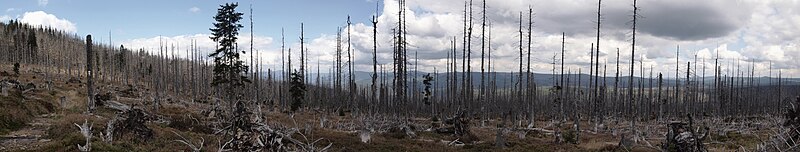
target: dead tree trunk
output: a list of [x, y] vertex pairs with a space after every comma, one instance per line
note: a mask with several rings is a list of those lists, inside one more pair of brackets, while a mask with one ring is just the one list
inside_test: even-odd
[[629, 106], [628, 104], [629, 109], [630, 123], [631, 135], [635, 135], [636, 134], [635, 123], [635, 118], [633, 107], [634, 109], [633, 104], [635, 100], [633, 94], [633, 82], [634, 70], [635, 56], [635, 52], [636, 22], [638, 13], [637, 0], [633, 0], [633, 10], [634, 8], [633, 15], [632, 37], [631, 50], [631, 58], [630, 71], [630, 75], [628, 83], [629, 83], [628, 91], [629, 101]]
[[[567, 89], [567, 84], [565, 84], [564, 75], [565, 52], [565, 34], [566, 33], [562, 32], [561, 59], [561, 72], [560, 84], [559, 84], [561, 89], [559, 89], [559, 98], [556, 99], [556, 101], [561, 101], [558, 103], [559, 112], [562, 114], [559, 116], [564, 116], [564, 111], [560, 109], [563, 109], [563, 102], [565, 98], [565, 95], [564, 91], [566, 87]], [[554, 118], [556, 117], [555, 115]]]
[[597, 21], [596, 34], [597, 32], [596, 39], [596, 43], [595, 70], [595, 81], [593, 90], [594, 94], [595, 106], [596, 107], [595, 116], [596, 120], [595, 121], [596, 126], [603, 123], [602, 121], [603, 117], [601, 107], [602, 104], [600, 99], [598, 99], [599, 92], [598, 88], [599, 66], [600, 46], [600, 42], [601, 14], [601, 8], [602, 0], [598, 0]]
[[[519, 17], [520, 22], [519, 25], [519, 64], [518, 83], [518, 91], [517, 89], [518, 94], [516, 96], [518, 97], [517, 102], [523, 102], [525, 99], [525, 92], [521, 90], [525, 89], [524, 85], [523, 76], [524, 71], [523, 70], [524, 64], [523, 66], [524, 61], [523, 52], [523, 41], [524, 35], [522, 30], [523, 26], [523, 16], [522, 12], [520, 12]], [[518, 108], [516, 109], [520, 109], [522, 108]]]
[[483, 0], [482, 24], [481, 31], [481, 61], [480, 65], [481, 73], [480, 90], [478, 98], [479, 98], [481, 107], [481, 113], [485, 113], [484, 109], [486, 94], [485, 81], [485, 68], [484, 61], [485, 57], [486, 37], [486, 0]]
[[[286, 85], [290, 82], [290, 78], [292, 71], [292, 62], [291, 53], [291, 49], [290, 47], [287, 51], [286, 56], [287, 54], [287, 66], [284, 72], [286, 74], [283, 78], [285, 79], [284, 83], [281, 84]], [[284, 93], [284, 94], [280, 103], [281, 104], [280, 107], [281, 111], [286, 107], [287, 103], [286, 96], [288, 93]], [[282, 39], [281, 37], [282, 42], [281, 49], [284, 50], [285, 46], [285, 35], [283, 27], [281, 33]], [[288, 88], [285, 86], [281, 88]]]
[[589, 98], [587, 98], [589, 102], [590, 111], [587, 112], [589, 117], [589, 121], [594, 121], [591, 119], [595, 118], [594, 112], [596, 112], [596, 102], [594, 99], [594, 92], [593, 87], [592, 85], [594, 80], [592, 75], [595, 73], [593, 73], [594, 67], [594, 62], [595, 57], [594, 52], [594, 44], [593, 42], [590, 46], [590, 65], [589, 69], [590, 71], [588, 74], [589, 81], [587, 85], [587, 89], [592, 90], [585, 95]]
[[[373, 70], [371, 88], [371, 99], [374, 101], [376, 98], [376, 90], [377, 68], [377, 25], [378, 21], [376, 16], [373, 15], [372, 18], [371, 22], [373, 26], [373, 54], [372, 52], [373, 58]], [[377, 8], [377, 3], [376, 6]]]
[[469, 5], [468, 29], [467, 32], [467, 39], [466, 41], [467, 43], [465, 47], [467, 51], [467, 69], [466, 74], [467, 72], [467, 77], [466, 81], [467, 85], [465, 87], [467, 88], [466, 101], [470, 102], [470, 104], [466, 104], [468, 109], [474, 108], [471, 103], [473, 103], [474, 103], [473, 98], [473, 91], [471, 68], [471, 42], [473, 28], [472, 19], [472, 0], [470, 0]]
[[86, 77], [87, 75], [87, 93], [88, 99], [87, 104], [88, 108], [87, 111], [88, 113], [92, 113], [95, 109], [94, 92], [93, 83], [94, 76], [93, 63], [93, 58], [92, 43], [92, 39], [91, 35], [87, 35], [86, 40], [87, 67], [86, 71], [87, 71]]
[[306, 73], [305, 68], [306, 64], [305, 63], [305, 51], [306, 51], [304, 47], [304, 25], [305, 24], [301, 23], [300, 43], [300, 78], [305, 81], [306, 80], [305, 73]]
[[[685, 104], [681, 102], [679, 90], [680, 90], [679, 69], [680, 64], [679, 59], [679, 54], [680, 48], [679, 44], [676, 48], [676, 61], [675, 78], [674, 97], [676, 101], [673, 103], [678, 104], [683, 104], [680, 106], [684, 106], [684, 108], [680, 108], [685, 110], [686, 106]], [[675, 113], [679, 113], [676, 109]]]
[[[615, 74], [614, 91], [614, 101], [612, 104], [613, 109], [618, 109], [619, 101], [619, 73], [620, 75], [619, 68], [619, 63], [620, 59], [619, 56], [620, 52], [618, 47], [617, 49], [616, 54], [616, 70]], [[620, 111], [614, 110], [612, 110], [614, 117], [618, 118], [618, 112]]]
[[532, 49], [531, 51], [532, 35], [532, 16], [533, 12], [531, 7], [529, 6], [528, 30], [527, 37], [527, 65], [526, 77], [527, 87], [526, 95], [527, 99], [525, 102], [528, 103], [529, 108], [528, 111], [530, 114], [530, 122], [528, 126], [532, 127], [535, 122], [535, 110], [536, 96], [536, 86], [533, 75], [531, 72], [531, 55]]

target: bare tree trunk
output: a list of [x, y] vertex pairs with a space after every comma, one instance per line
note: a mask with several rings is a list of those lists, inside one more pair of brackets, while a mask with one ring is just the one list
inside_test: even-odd
[[536, 86], [533, 75], [531, 72], [531, 55], [532, 49], [531, 51], [532, 35], [532, 25], [533, 21], [532, 16], [533, 12], [531, 7], [529, 6], [528, 30], [527, 37], [527, 63], [526, 80], [527, 84], [526, 95], [527, 100], [524, 102], [528, 103], [529, 108], [528, 111], [530, 114], [530, 126], [532, 127], [535, 122], [535, 109], [534, 105], [536, 102]]
[[352, 107], [354, 102], [355, 104], [355, 94], [353, 94], [357, 91], [356, 88], [354, 78], [352, 58], [351, 37], [350, 38], [351, 25], [350, 18], [348, 15], [347, 22], [347, 30], [348, 42], [347, 46], [348, 66], [348, 70], [349, 74], [348, 79], [348, 91], [349, 89], [348, 96], [349, 94], [348, 99], [350, 100], [348, 104], [350, 108], [354, 108], [355, 107]]
[[468, 85], [467, 84], [467, 77], [468, 73], [466, 72], [467, 60], [467, 41], [467, 23], [468, 19], [467, 18], [468, 5], [465, 1], [464, 12], [464, 17], [463, 34], [462, 41], [463, 39], [462, 47], [462, 51], [461, 80], [462, 81], [461, 88], [459, 98], [459, 107], [464, 106], [466, 93]]
[[256, 101], [257, 101], [259, 93], [257, 90], [258, 90], [258, 77], [256, 77], [256, 67], [253, 60], [254, 60], [253, 55], [254, 55], [253, 44], [253, 37], [254, 39], [253, 32], [253, 14], [252, 3], [250, 6], [249, 21], [250, 19], [250, 45], [249, 49], [250, 59], [250, 69], [251, 75], [254, 79], [254, 84], [250, 86], [251, 88], [250, 93], [255, 96]]
[[[524, 70], [523, 72], [524, 65], [523, 46], [522, 46], [524, 42], [523, 43], [524, 36], [522, 28], [523, 28], [523, 16], [522, 12], [520, 12], [519, 17], [520, 22], [519, 29], [519, 57], [520, 57], [519, 61], [518, 86], [518, 93], [516, 96], [518, 97], [517, 102], [524, 102], [526, 92], [522, 91], [525, 89], [523, 78], [523, 76]], [[522, 108], [518, 108], [516, 109], [520, 109]]]
[[397, 34], [395, 58], [395, 85], [395, 100], [399, 103], [407, 104], [405, 102], [406, 95], [405, 92], [407, 88], [406, 85], [407, 84], [406, 77], [407, 63], [405, 50], [406, 52], [405, 29], [405, 0], [400, 0], [398, 5], [399, 9], [398, 18], [399, 18], [398, 22], [399, 26], [396, 34]]
[[[686, 104], [681, 101], [680, 94], [680, 82], [679, 77], [680, 79], [679, 73], [680, 69], [679, 68], [680, 64], [679, 60], [679, 56], [680, 46], [678, 45], [676, 49], [676, 62], [675, 77], [676, 81], [675, 82], [674, 97], [676, 101], [675, 104], [681, 104], [683, 110], [684, 110], [685, 113], [687, 108], [686, 105]], [[681, 112], [675, 111], [676, 113], [680, 113]]]
[[[613, 109], [618, 109], [620, 104], [619, 91], [619, 73], [620, 75], [619, 68], [619, 63], [620, 59], [619, 56], [620, 52], [618, 47], [617, 49], [616, 56], [616, 70], [615, 74], [614, 91], [614, 101], [612, 104]], [[619, 118], [619, 111], [615, 110], [612, 110], [613, 112], [614, 117]]]
[[[684, 106], [686, 107], [686, 109], [685, 113], [692, 114], [693, 114], [692, 107], [693, 106], [694, 106], [692, 101], [687, 98], [689, 98], [690, 88], [690, 84], [691, 86], [689, 79], [690, 74], [691, 62], [687, 62], [686, 76], [684, 94], [684, 102], [688, 102], [688, 106]], [[687, 103], [683, 103], [686, 104], [687, 104]]]
[[665, 99], [661, 99], [662, 97], [662, 92], [663, 78], [661, 73], [659, 73], [658, 76], [658, 88], [657, 97], [657, 101], [659, 104], [659, 120], [663, 120], [664, 118], [664, 107], [666, 103], [665, 101], [666, 101]]
[[481, 75], [480, 90], [478, 98], [479, 98], [481, 107], [481, 109], [480, 107], [481, 113], [485, 114], [484, 108], [485, 108], [486, 89], [485, 86], [485, 67], [484, 63], [486, 39], [486, 0], [483, 0], [482, 25], [481, 30], [481, 61], [480, 65], [481, 71]]
[[563, 88], [565, 87], [564, 82], [564, 71], [565, 53], [565, 32], [562, 32], [562, 36], [561, 51], [561, 63], [560, 69], [561, 67], [560, 73], [560, 77], [558, 86], [560, 86]]
[[[565, 116], [563, 109], [563, 103], [565, 100], [565, 91], [563, 91], [567, 88], [568, 84], [565, 84], [564, 75], [565, 51], [565, 34], [566, 33], [562, 32], [561, 59], [561, 70], [560, 72], [561, 76], [559, 85], [562, 89], [559, 89], [559, 98], [555, 100], [558, 101], [558, 107], [560, 114], [561, 117]], [[557, 119], [557, 114], [554, 114], [554, 118]]]
[[[573, 106], [574, 116], [573, 121], [573, 126], [575, 130], [574, 132], [575, 134], [575, 144], [580, 144], [580, 131], [581, 133], [580, 124], [580, 117], [578, 105], [578, 100], [572, 100], [574, 107]], [[580, 90], [581, 86], [581, 69], [579, 68], [577, 76], [578, 82], [578, 84], [576, 88], [578, 90]], [[575, 96], [578, 97], [582, 97], [580, 96]], [[587, 75], [590, 76], [591, 78], [591, 75]]]
[[92, 113], [95, 109], [94, 92], [93, 83], [95, 70], [94, 72], [93, 64], [94, 62], [92, 61], [93, 57], [92, 44], [92, 39], [91, 35], [87, 35], [86, 40], [87, 67], [86, 72], [87, 70], [87, 97], [88, 95], [87, 106], [88, 106], [87, 113]]
[[307, 80], [305, 76], [306, 71], [305, 70], [305, 65], [306, 67], [305, 60], [305, 51], [306, 51], [304, 47], [304, 25], [305, 24], [301, 23], [300, 43], [300, 50], [299, 50], [301, 55], [300, 56], [300, 76], [304, 81]]
[[464, 87], [468, 88], [466, 96], [467, 100], [465, 100], [471, 103], [467, 105], [467, 109], [472, 109], [472, 103], [474, 103], [473, 98], [474, 94], [473, 93], [472, 76], [471, 69], [471, 46], [472, 40], [471, 42], [473, 28], [472, 19], [472, 4], [473, 6], [472, 0], [470, 0], [469, 5], [469, 12], [468, 23], [467, 38], [466, 42], [467, 42], [466, 48], [467, 52], [467, 72], [466, 70], [467, 76], [467, 85]]
[[722, 102], [721, 102], [719, 97], [720, 97], [719, 74], [720, 76], [718, 61], [719, 57], [719, 53], [715, 48], [716, 54], [714, 69], [715, 74], [714, 75], [715, 78], [714, 83], [714, 98], [718, 105], [717, 110], [717, 116], [722, 116]]
[[[284, 80], [285, 78], [284, 83], [281, 84], [285, 86], [280, 88], [284, 89], [282, 88], [287, 88], [286, 86], [290, 81], [290, 76], [292, 71], [291, 52], [291, 48], [289, 48], [287, 54], [287, 60], [288, 62], [285, 70], [284, 71], [285, 74], [283, 78]], [[283, 108], [285, 108], [287, 104], [286, 103], [287, 100], [286, 95], [285, 91], [282, 90], [282, 99], [280, 102], [280, 109], [282, 112]], [[285, 41], [284, 30], [282, 27], [281, 32], [281, 36], [282, 36], [281, 40], [282, 44], [281, 47], [282, 53], [285, 48]]]
[[630, 123], [631, 135], [635, 135], [636, 134], [635, 123], [635, 117], [633, 107], [634, 100], [635, 100], [633, 96], [633, 80], [634, 72], [635, 54], [635, 50], [636, 22], [638, 13], [637, 0], [633, 0], [633, 10], [634, 8], [633, 15], [632, 38], [631, 49], [631, 58], [630, 75], [628, 83], [629, 83], [628, 91], [629, 101], [629, 109]]
[[594, 67], [594, 62], [595, 57], [594, 52], [594, 43], [591, 43], [590, 48], [590, 65], [589, 69], [590, 71], [588, 74], [589, 81], [587, 85], [587, 89], [592, 90], [585, 95], [589, 98], [587, 98], [589, 102], [589, 110], [591, 110], [587, 112], [589, 117], [589, 121], [594, 121], [593, 118], [595, 118], [596, 106], [597, 105], [593, 95], [594, 95], [595, 90], [593, 90], [593, 85], [594, 77], [591, 75], [595, 74], [593, 73]]
[[600, 42], [601, 14], [601, 10], [602, 0], [598, 0], [597, 20], [596, 35], [596, 51], [595, 62], [596, 60], [595, 67], [595, 81], [593, 90], [594, 94], [595, 106], [596, 107], [595, 116], [596, 120], [595, 121], [595, 126], [599, 126], [598, 125], [603, 123], [602, 121], [603, 117], [601, 107], [603, 104], [598, 98], [598, 91], [599, 93], [598, 86], [599, 66], [600, 46]]
[[[377, 17], [373, 15], [372, 18], [371, 22], [373, 26], [373, 70], [371, 88], [371, 98], [374, 102], [376, 98], [376, 90], [377, 68], [377, 25], [378, 21]], [[376, 11], [378, 6], [376, 2]]]

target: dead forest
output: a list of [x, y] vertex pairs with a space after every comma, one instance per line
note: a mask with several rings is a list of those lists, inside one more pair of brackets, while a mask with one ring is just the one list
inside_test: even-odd
[[[633, 56], [621, 57], [618, 50], [600, 50], [603, 19], [602, 0], [587, 5], [597, 4], [596, 43], [575, 44], [563, 33], [560, 54], [552, 55], [552, 73], [532, 73], [531, 56], [542, 56], [532, 50], [536, 16], [532, 8], [519, 13], [519, 30], [512, 34], [518, 36], [518, 65], [496, 65], [493, 56], [491, 19], [487, 19], [486, 1], [464, 1], [462, 35], [452, 36], [445, 66], [426, 72], [418, 70], [417, 50], [409, 45], [405, 0], [398, 0], [397, 23], [380, 22], [375, 15], [370, 21], [373, 31], [372, 69], [355, 69], [349, 16], [341, 19], [347, 26], [337, 27], [335, 61], [330, 63], [313, 63], [303, 35], [303, 23], [297, 23], [300, 34], [299, 38], [281, 38], [280, 70], [262, 67], [264, 62], [252, 56], [259, 51], [239, 49], [234, 32], [212, 37], [219, 47], [211, 54], [205, 54], [194, 44], [176, 44], [165, 40], [153, 51], [94, 40], [91, 35], [77, 35], [49, 27], [35, 26], [13, 20], [0, 24], [0, 105], [0, 139], [1, 151], [352, 151], [798, 151], [800, 116], [796, 107], [800, 103], [798, 79], [786, 78], [779, 69], [771, 69], [769, 78], [755, 75], [755, 64], [772, 64], [749, 59], [715, 58], [674, 59], [674, 71], [655, 71], [636, 56], [636, 23], [640, 18], [636, 0], [631, 1], [629, 47]], [[253, 27], [252, 9], [230, 3], [220, 5], [215, 21], [235, 20], [229, 23], [216, 21], [213, 25], [229, 24], [232, 29], [215, 31], [212, 26], [212, 33]], [[565, 69], [564, 54], [570, 51], [582, 51], [593, 56], [589, 64], [579, 69]], [[379, 63], [377, 58], [379, 44], [392, 46], [392, 63]], [[13, 135], [19, 130], [38, 130], [30, 123], [41, 121], [49, 125], [37, 127], [41, 136]], [[377, 41], [377, 35], [393, 35], [390, 43]], [[377, 26], [392, 26], [392, 33], [378, 33]], [[497, 71], [496, 66], [514, 66], [518, 71]], [[312, 64], [331, 64], [331, 69], [312, 69]], [[299, 42], [300, 48], [285, 47], [286, 43]], [[610, 60], [601, 61], [600, 53], [611, 55]], [[674, 54], [683, 53], [677, 43]]]

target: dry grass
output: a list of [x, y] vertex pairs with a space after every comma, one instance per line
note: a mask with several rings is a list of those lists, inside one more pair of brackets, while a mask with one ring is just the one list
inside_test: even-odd
[[[263, 110], [266, 121], [273, 127], [289, 127], [304, 130], [307, 125], [312, 130], [305, 135], [309, 141], [323, 139], [316, 145], [327, 145], [332, 143], [331, 151], [571, 151], [614, 151], [620, 139], [620, 134], [612, 135], [610, 131], [596, 134], [586, 131], [581, 132], [580, 144], [555, 143], [552, 135], [541, 132], [528, 132], [524, 138], [519, 138], [516, 131], [508, 131], [504, 133], [508, 146], [504, 148], [495, 147], [496, 126], [501, 120], [491, 120], [486, 123], [486, 127], [480, 127], [480, 120], [473, 120], [471, 131], [480, 140], [475, 143], [462, 146], [447, 146], [448, 142], [457, 139], [457, 137], [422, 130], [426, 128], [417, 128], [417, 137], [412, 138], [390, 133], [373, 133], [369, 143], [363, 143], [359, 138], [356, 129], [365, 123], [349, 114], [341, 117], [332, 112], [326, 113], [308, 109], [291, 117], [286, 113], [264, 107]], [[52, 92], [43, 88], [43, 75], [32, 72], [31, 68], [23, 65], [23, 74], [17, 79], [23, 82], [31, 82], [40, 87], [27, 95], [21, 95], [19, 91], [12, 91], [8, 97], [0, 97], [0, 135], [25, 127], [29, 121], [42, 114], [55, 113], [52, 122], [52, 127], [46, 131], [46, 138], [50, 140], [29, 151], [77, 151], [76, 144], [83, 144], [84, 140], [73, 123], [80, 124], [85, 120], [93, 124], [93, 134], [97, 137], [106, 128], [105, 123], [114, 116], [116, 111], [100, 106], [93, 115], [84, 114], [86, 97], [85, 86], [78, 84], [67, 84], [65, 75], [55, 80]], [[92, 139], [92, 149], [96, 151], [191, 151], [188, 147], [172, 140], [180, 139], [175, 132], [197, 143], [204, 138], [204, 151], [216, 151], [219, 142], [225, 140], [214, 134], [209, 122], [214, 120], [201, 115], [200, 110], [211, 108], [208, 104], [191, 103], [185, 98], [176, 98], [172, 96], [176, 100], [162, 104], [156, 116], [165, 119], [170, 123], [149, 122], [145, 124], [154, 131], [153, 139], [139, 139], [129, 134], [108, 143], [96, 138]], [[712, 135], [711, 140], [724, 144], [709, 144], [710, 151], [735, 151], [742, 147], [752, 150], [759, 141], [755, 135], [730, 132], [724, 136]], [[652, 133], [647, 138], [652, 145], [658, 147], [666, 126], [658, 123], [640, 123], [638, 128], [650, 128]], [[152, 106], [146, 97], [119, 100], [127, 104], [135, 105], [153, 114]], [[429, 119], [417, 118], [410, 121], [422, 127], [429, 127]], [[127, 88], [120, 84], [101, 83], [101, 88], [109, 89], [116, 88]], [[320, 116], [326, 116], [327, 123], [325, 129], [319, 126]], [[581, 129], [592, 130], [593, 125], [582, 120]], [[572, 129], [571, 121], [561, 125], [565, 132]], [[626, 123], [610, 124], [610, 128], [623, 129]], [[146, 85], [137, 84], [138, 89], [144, 94], [148, 94]], [[58, 98], [64, 96], [68, 101], [65, 106], [58, 103]], [[768, 130], [760, 130], [753, 133], [766, 137]], [[549, 122], [541, 121], [536, 123], [537, 127], [548, 126]], [[633, 151], [652, 151], [654, 150], [640, 146]], [[293, 134], [293, 138], [306, 141], [300, 134]], [[0, 66], [0, 71], [11, 68], [7, 66]], [[556, 129], [549, 126], [548, 130]]]
[[[8, 96], [0, 96], [0, 122], [0, 135], [5, 134], [11, 131], [19, 129], [27, 125], [26, 123], [30, 121], [38, 115], [50, 113], [55, 111], [57, 103], [54, 102], [56, 99], [52, 93], [48, 91], [37, 89], [33, 91], [25, 93], [24, 96], [22, 91], [15, 89], [8, 89]], [[42, 81], [32, 74], [23, 74], [18, 77], [11, 77], [7, 76], [0, 79], [18, 80], [25, 83], [32, 82], [38, 86]]]

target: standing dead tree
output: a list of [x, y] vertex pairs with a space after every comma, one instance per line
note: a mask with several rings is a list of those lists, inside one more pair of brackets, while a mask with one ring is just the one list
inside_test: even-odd
[[305, 71], [306, 63], [306, 59], [305, 52], [307, 51], [304, 47], [304, 23], [301, 23], [301, 28], [299, 40], [300, 40], [300, 70], [299, 75], [302, 79], [303, 81], [301, 82], [305, 83], [306, 77], [305, 78], [306, 70]]
[[92, 62], [94, 52], [92, 50], [92, 39], [91, 35], [87, 35], [86, 38], [86, 43], [87, 65], [86, 69], [87, 85], [87, 94], [88, 98], [87, 103], [88, 108], [86, 112], [91, 113], [95, 110], [94, 91], [93, 85], [95, 70], [94, 72], [93, 65], [93, 60]]
[[666, 100], [664, 99], [662, 99], [662, 90], [663, 80], [662, 73], [659, 73], [658, 76], [658, 88], [656, 101], [659, 103], [659, 113], [658, 118], [659, 120], [663, 120], [664, 114], [664, 109], [666, 104]]
[[[249, 69], [251, 73], [250, 76], [256, 80], [256, 83], [252, 83], [255, 85], [251, 85], [250, 91], [250, 95], [255, 95], [255, 99], [258, 99], [259, 92], [257, 92], [258, 84], [257, 79], [258, 81], [258, 77], [256, 77], [256, 73], [254, 73], [258, 71], [255, 70], [256, 66], [254, 65], [254, 61], [253, 57], [254, 53], [253, 48], [253, 21], [253, 14], [252, 3], [250, 6], [249, 12], [250, 30], [250, 45], [249, 49], [250, 59], [250, 63], [249, 65], [251, 69]], [[254, 100], [257, 101], [259, 100]]]
[[[341, 80], [342, 82], [342, 44], [341, 46], [342, 41], [341, 28], [337, 28], [336, 50], [335, 55], [335, 64], [333, 68], [335, 74], [334, 79], [333, 85], [334, 89], [334, 99], [338, 100], [340, 102], [343, 100], [340, 96], [342, 89]], [[343, 103], [338, 103], [340, 105]], [[336, 109], [340, 108], [342, 107], [336, 107], [338, 108]]]
[[356, 101], [355, 99], [356, 95], [354, 94], [359, 91], [357, 91], [357, 87], [355, 81], [353, 69], [353, 51], [351, 47], [352, 42], [351, 41], [351, 32], [350, 32], [352, 28], [350, 18], [348, 15], [347, 20], [347, 48], [348, 66], [348, 70], [349, 74], [348, 79], [348, 89], [349, 89], [348, 93], [349, 97], [348, 96], [349, 103], [346, 105], [349, 105], [351, 109], [354, 108], [353, 105]]
[[397, 2], [399, 3], [398, 24], [395, 46], [394, 62], [395, 70], [394, 74], [395, 76], [395, 101], [399, 103], [405, 103], [406, 96], [405, 92], [406, 88], [406, 73], [407, 67], [406, 69], [407, 62], [406, 58], [407, 56], [406, 52], [407, 48], [406, 49], [405, 24], [405, 0], [401, 0]]
[[[517, 82], [518, 83], [517, 94], [517, 102], [524, 102], [525, 98], [525, 92], [523, 91], [525, 88], [523, 79], [524, 57], [523, 58], [524, 53], [523, 46], [524, 42], [523, 41], [524, 37], [523, 30], [523, 14], [521, 11], [519, 14], [519, 70]], [[518, 110], [521, 111], [523, 110]]]
[[481, 76], [479, 97], [481, 108], [481, 112], [484, 113], [485, 100], [486, 96], [485, 79], [485, 67], [484, 62], [486, 42], [486, 0], [483, 0], [482, 25], [481, 30], [481, 64], [480, 62]]
[[[372, 57], [373, 63], [373, 72], [371, 78], [372, 78], [371, 89], [371, 98], [374, 104], [374, 102], [376, 98], [376, 91], [377, 67], [377, 27], [378, 21], [377, 17], [373, 14], [371, 22], [373, 26], [373, 50], [372, 54], [373, 58]], [[378, 6], [376, 2], [376, 4], [376, 11], [377, 13], [377, 8]]]
[[282, 76], [283, 74], [284, 83], [281, 83], [280, 92], [280, 107], [281, 109], [285, 108], [286, 94], [284, 90], [286, 83], [290, 82], [291, 68], [291, 49], [287, 50], [286, 56], [284, 56], [285, 46], [285, 35], [284, 30], [285, 29], [281, 28], [281, 46], [282, 60], [284, 60], [283, 56], [287, 58], [284, 59], [287, 60], [287, 65], [283, 67]]
[[[673, 98], [675, 99], [674, 104], [682, 104], [680, 98], [680, 93], [679, 95], [680, 85], [679, 68], [680, 64], [679, 59], [680, 52], [680, 48], [679, 44], [676, 48], [676, 60], [675, 79], [674, 94]], [[688, 107], [683, 107], [685, 108], [675, 108], [674, 113], [679, 113], [678, 109], [684, 109]]]
[[[467, 59], [466, 57], [467, 63], [466, 62], [467, 69], [466, 73], [467, 75], [466, 84], [468, 84], [464, 87], [468, 88], [465, 95], [466, 97], [466, 101], [472, 102], [474, 94], [473, 93], [472, 77], [471, 66], [471, 47], [472, 41], [471, 41], [473, 29], [472, 14], [473, 1], [471, 0], [469, 2], [469, 7], [468, 11], [469, 15], [468, 20], [468, 25], [466, 41], [467, 42], [465, 46], [464, 46], [466, 50], [467, 54]], [[471, 106], [469, 106], [473, 104], [469, 103], [471, 104], [467, 104], [468, 109], [469, 108], [475, 108]]]
[[[603, 124], [603, 112], [602, 108], [605, 108], [603, 103], [602, 102], [603, 99], [599, 99], [598, 97], [599, 93], [598, 86], [599, 67], [600, 45], [600, 39], [601, 17], [601, 12], [602, 0], [598, 0], [596, 28], [596, 42], [595, 71], [595, 79], [593, 91], [594, 93], [595, 111], [594, 110], [595, 118], [595, 130], [596, 132], [598, 126]], [[603, 81], [605, 82], [605, 78]]]
[[634, 107], [633, 105], [635, 101], [635, 99], [633, 95], [633, 84], [634, 70], [635, 58], [636, 26], [636, 22], [638, 17], [638, 13], [637, 0], [633, 0], [633, 16], [632, 32], [631, 55], [630, 71], [630, 75], [628, 83], [628, 94], [629, 100], [628, 111], [630, 119], [630, 134], [631, 136], [635, 136], [636, 132], [635, 125], [636, 117], [634, 113]]
[[[555, 86], [559, 92], [559, 97], [554, 100], [558, 102], [559, 103], [557, 103], [559, 112], [561, 113], [560, 116], [564, 117], [563, 105], [563, 101], [565, 97], [564, 89], [567, 85], [565, 84], [564, 75], [565, 51], [565, 32], [562, 32], [561, 54], [561, 62], [560, 81], [559, 86]], [[557, 116], [553, 116], [553, 119], [558, 119]], [[557, 114], [552, 114], [555, 115]]]
[[529, 125], [528, 123], [529, 128], [533, 128], [535, 121], [535, 110], [536, 96], [536, 86], [533, 75], [531, 72], [531, 68], [532, 38], [533, 13], [532, 7], [529, 6], [528, 22], [527, 41], [527, 62], [526, 81], [527, 85], [526, 86], [527, 90], [525, 103], [526, 102], [528, 106], [527, 112], [529, 113]]

